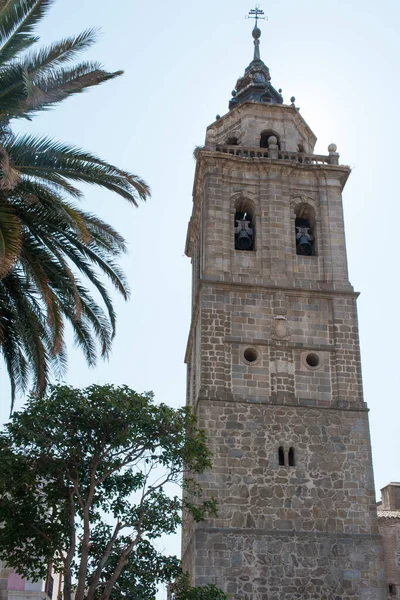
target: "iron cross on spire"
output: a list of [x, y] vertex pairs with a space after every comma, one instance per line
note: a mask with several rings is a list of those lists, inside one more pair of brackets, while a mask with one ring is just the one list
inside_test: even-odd
[[255, 20], [255, 28], [257, 28], [258, 20], [258, 19], [267, 20], [267, 17], [263, 16], [264, 15], [264, 11], [260, 9], [260, 5], [256, 4], [254, 9], [251, 9], [246, 17], [247, 19], [254, 18]]

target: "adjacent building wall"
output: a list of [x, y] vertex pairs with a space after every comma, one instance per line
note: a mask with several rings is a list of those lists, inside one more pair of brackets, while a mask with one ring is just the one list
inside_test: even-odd
[[400, 595], [400, 483], [390, 483], [381, 490], [382, 497], [382, 501], [378, 506], [378, 521], [380, 534], [382, 535], [383, 541], [384, 557], [387, 576], [388, 588], [388, 596], [390, 600], [393, 600]]
[[53, 572], [51, 565], [49, 568], [49, 575], [47, 580], [40, 580], [36, 582], [26, 579], [20, 576], [11, 569], [6, 566], [4, 562], [0, 561], [0, 600], [60, 600], [61, 596], [61, 575]]

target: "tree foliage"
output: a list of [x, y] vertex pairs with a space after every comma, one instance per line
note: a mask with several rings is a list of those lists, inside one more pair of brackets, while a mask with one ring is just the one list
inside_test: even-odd
[[[210, 467], [210, 457], [203, 432], [196, 428], [195, 418], [187, 408], [174, 409], [162, 404], [156, 405], [151, 393], [139, 394], [126, 387], [100, 386], [94, 385], [82, 390], [66, 386], [53, 387], [47, 397], [30, 396], [24, 411], [14, 413], [0, 437], [0, 542], [0, 557], [22, 575], [33, 579], [46, 576], [46, 562], [52, 560], [56, 569], [64, 572], [64, 599], [70, 600], [73, 579], [77, 580], [75, 600], [135, 598], [139, 600], [153, 600], [157, 582], [175, 579], [180, 573], [179, 563], [174, 556], [164, 556], [156, 549], [155, 542], [161, 535], [173, 533], [181, 523], [182, 509], [191, 513], [195, 520], [203, 520], [206, 515], [215, 513], [216, 505], [213, 499], [203, 499], [194, 478], [182, 475], [200, 473]], [[219, 599], [224, 596], [188, 595], [195, 600]], [[178, 487], [185, 487], [187, 492], [182, 500]]]
[[[35, 28], [47, 12], [54, 0], [0, 0], [0, 348], [10, 377], [13, 403], [17, 388], [24, 392], [32, 379], [36, 393], [44, 392], [52, 373], [63, 373], [66, 365], [65, 324], [71, 323], [77, 345], [81, 348], [89, 365], [95, 364], [99, 349], [102, 356], [107, 357], [115, 331], [115, 314], [110, 296], [104, 282], [108, 280], [123, 297], [127, 298], [129, 291], [123, 274], [116, 263], [116, 258], [126, 249], [124, 240], [112, 227], [94, 215], [80, 209], [76, 202], [83, 196], [77, 184], [81, 182], [96, 185], [115, 193], [134, 205], [149, 196], [149, 188], [141, 178], [115, 166], [80, 148], [42, 136], [16, 135], [12, 129], [13, 119], [31, 119], [42, 111], [48, 110], [72, 95], [121, 75], [122, 71], [108, 72], [97, 62], [75, 62], [76, 57], [95, 42], [95, 30], [90, 30], [41, 48], [36, 48]], [[89, 290], [93, 286], [98, 291], [101, 303], [95, 301]]]
[[214, 585], [210, 584], [206, 586], [196, 587], [191, 586], [188, 575], [186, 574], [180, 575], [173, 586], [172, 600], [228, 600], [228, 595]]

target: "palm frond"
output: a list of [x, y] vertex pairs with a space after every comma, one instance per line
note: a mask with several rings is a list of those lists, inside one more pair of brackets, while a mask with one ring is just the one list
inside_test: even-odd
[[80, 295], [82, 302], [82, 318], [91, 326], [93, 331], [101, 346], [101, 357], [108, 358], [111, 348], [112, 339], [114, 335], [114, 331], [110, 326], [109, 321], [99, 305], [95, 302], [94, 302], [89, 293], [82, 287], [80, 290]]
[[81, 52], [85, 50], [94, 44], [96, 40], [97, 29], [92, 28], [82, 32], [78, 35], [73, 37], [69, 37], [54, 43], [49, 46], [41, 48], [36, 51], [29, 54], [23, 58], [23, 64], [30, 76], [34, 76], [38, 70], [43, 75], [47, 69], [53, 70], [63, 64], [70, 62]]
[[[98, 356], [108, 357], [116, 328], [116, 315], [105, 279], [126, 299], [129, 294], [127, 282], [116, 260], [126, 249], [125, 240], [116, 230], [96, 216], [77, 207], [75, 202], [84, 196], [78, 186], [81, 181], [113, 191], [136, 206], [150, 196], [150, 189], [140, 177], [119, 168], [82, 149], [41, 136], [15, 135], [11, 127], [13, 119], [30, 118], [40, 111], [49, 109], [66, 98], [120, 75], [122, 71], [108, 72], [97, 62], [72, 63], [78, 55], [95, 41], [95, 31], [91, 29], [36, 50], [30, 46], [37, 40], [34, 29], [54, 0], [0, 0], [0, 348], [11, 383], [12, 406], [17, 392], [24, 393], [32, 383], [37, 393], [43, 393], [53, 376], [65, 372], [67, 357], [66, 353], [65, 328], [67, 322], [72, 326], [75, 342], [81, 349], [89, 366], [95, 365]], [[92, 296], [93, 290], [99, 298], [99, 303]]]
[[[104, 256], [102, 250], [96, 246], [91, 247], [88, 245], [82, 243], [73, 235], [68, 233], [64, 233], [65, 238], [71, 242], [71, 246], [69, 248], [65, 248], [65, 253], [69, 255], [72, 259], [72, 249], [75, 254], [76, 249], [80, 252], [81, 261], [86, 256], [91, 262], [98, 266], [101, 270], [110, 280], [118, 292], [122, 295], [125, 300], [129, 297], [129, 289], [123, 273], [119, 268], [108, 256]], [[77, 261], [78, 268], [81, 268]]]
[[7, 366], [12, 388], [12, 403], [14, 402], [16, 390], [25, 391], [30, 375], [34, 378], [36, 391], [40, 393], [44, 390], [48, 381], [51, 359], [50, 348], [52, 344], [50, 332], [45, 324], [35, 288], [19, 271], [16, 270], [0, 281], [3, 299], [1, 319], [6, 333], [1, 348]]
[[74, 335], [74, 340], [75, 344], [83, 353], [88, 366], [93, 367], [97, 364], [97, 349], [90, 325], [87, 319], [78, 318], [78, 319], [74, 318], [72, 307], [65, 306], [64, 313], [72, 326]]
[[0, 68], [0, 122], [4, 123], [8, 123], [13, 116], [20, 113], [22, 104], [26, 101], [26, 92], [24, 88], [24, 70], [21, 64], [11, 64]]
[[38, 179], [48, 180], [63, 186], [66, 180], [80, 181], [100, 186], [115, 192], [131, 202], [137, 206], [139, 198], [143, 200], [151, 194], [149, 188], [141, 178], [118, 168], [81, 149], [44, 137], [27, 135], [9, 136], [4, 146], [13, 162], [14, 166], [21, 174]]
[[32, 35], [35, 27], [44, 16], [54, 0], [11, 0], [3, 4], [0, 14], [0, 66], [11, 60], [38, 40], [38, 37]]
[[50, 108], [51, 106], [64, 100], [70, 95], [83, 92], [90, 87], [98, 85], [121, 75], [123, 71], [118, 71], [112, 73], [105, 71], [99, 63], [84, 62], [69, 69], [62, 68], [47, 70], [44, 73], [38, 72], [33, 81], [28, 74], [24, 77], [24, 85], [28, 93], [25, 101], [21, 107], [21, 111], [25, 114]]
[[85, 224], [93, 240], [101, 247], [118, 252], [127, 253], [127, 248], [126, 243], [122, 235], [109, 225], [94, 215], [86, 212], [81, 214], [84, 215]]
[[[49, 211], [53, 214], [58, 216], [65, 224], [80, 234], [84, 242], [89, 243], [92, 238], [92, 234], [93, 226], [91, 220], [91, 216], [78, 209], [68, 201], [56, 189], [25, 178], [13, 191], [13, 197], [18, 207], [22, 203], [19, 201], [23, 198], [23, 210], [26, 210], [27, 204], [33, 204], [37, 207], [39, 204], [46, 213], [46, 220], [48, 217]], [[24, 215], [18, 211], [22, 220]], [[60, 220], [57, 225], [61, 226]]]

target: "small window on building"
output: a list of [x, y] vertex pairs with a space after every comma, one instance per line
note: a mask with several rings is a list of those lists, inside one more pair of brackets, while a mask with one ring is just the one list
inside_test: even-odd
[[292, 446], [289, 450], [288, 457], [288, 462], [289, 466], [295, 466], [295, 452], [293, 447]]
[[277, 140], [278, 147], [280, 148], [280, 141], [278, 136], [274, 132], [270, 131], [265, 131], [261, 133], [260, 142], [260, 147], [263, 148], [268, 148], [269, 144], [269, 138], [274, 136]]
[[313, 256], [316, 254], [315, 239], [315, 233], [316, 225], [314, 209], [307, 204], [301, 204], [296, 208], [295, 215], [295, 232], [296, 254], [303, 256]]
[[257, 362], [259, 358], [259, 354], [255, 348], [254, 348], [249, 347], [245, 349], [243, 353], [243, 357], [246, 363], [248, 364], [252, 364]]
[[388, 591], [390, 596], [394, 596], [397, 595], [397, 591], [396, 586], [395, 584], [388, 584]]
[[285, 460], [284, 449], [282, 445], [278, 450], [278, 457], [280, 467], [285, 465]]
[[234, 146], [238, 145], [238, 138], [236, 137], [231, 137], [227, 140], [226, 144], [231, 146], [235, 145]]
[[251, 205], [245, 201], [242, 201], [237, 204], [234, 217], [234, 234], [235, 250], [246, 251], [251, 251], [255, 250], [255, 234], [254, 211]]

